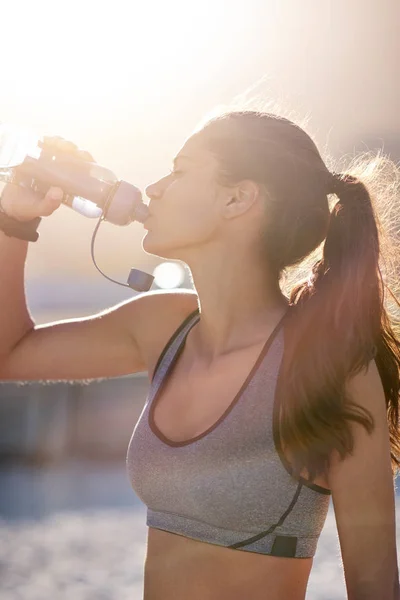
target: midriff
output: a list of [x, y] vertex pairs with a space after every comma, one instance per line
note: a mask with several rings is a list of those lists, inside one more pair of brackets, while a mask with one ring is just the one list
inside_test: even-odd
[[300, 600], [304, 600], [313, 558], [287, 558], [263, 555], [241, 550], [231, 549], [198, 541], [149, 527], [147, 551], [144, 573], [144, 600]]

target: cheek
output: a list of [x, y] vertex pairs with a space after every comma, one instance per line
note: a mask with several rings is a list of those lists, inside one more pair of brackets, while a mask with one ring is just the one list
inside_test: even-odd
[[[173, 201], [164, 204], [162, 213], [157, 214], [157, 218], [149, 221], [149, 229], [143, 242], [143, 249], [148, 252], [165, 252], [169, 249], [188, 247], [201, 244], [211, 240], [216, 233], [217, 221], [215, 210], [215, 206], [210, 199], [199, 193], [194, 194], [193, 189], [189, 198], [189, 191], [186, 197], [174, 195]], [[164, 210], [168, 205], [170, 210]]]
[[183, 207], [178, 211], [171, 212], [162, 219], [161, 218], [149, 223], [149, 230], [164, 240], [168, 240], [172, 243], [194, 243], [210, 236], [215, 229], [215, 219], [212, 214], [203, 207], [188, 205]]
[[206, 233], [213, 229], [215, 221], [215, 216], [209, 206], [201, 200], [198, 202], [191, 202], [181, 208], [180, 215], [178, 215], [178, 220], [188, 231], [201, 233], [202, 232]]
[[165, 204], [162, 211], [164, 216], [165, 224], [168, 229], [175, 226], [179, 229], [184, 228], [193, 232], [198, 231], [209, 231], [215, 221], [215, 204], [213, 196], [214, 192], [201, 177], [197, 180], [194, 178], [186, 181], [177, 181], [175, 186], [172, 185], [165, 199]]

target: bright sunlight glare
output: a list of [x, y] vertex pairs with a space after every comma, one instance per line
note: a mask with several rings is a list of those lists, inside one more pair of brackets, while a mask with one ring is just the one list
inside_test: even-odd
[[159, 265], [154, 269], [153, 274], [155, 278], [155, 283], [159, 288], [166, 289], [178, 288], [182, 284], [184, 280], [184, 270], [179, 264], [175, 263], [168, 262], [164, 262]]
[[206, 67], [220, 51], [217, 44], [222, 41], [218, 32], [224, 19], [224, 2], [204, 0], [200, 3], [189, 3], [184, 0], [149, 0], [145, 2], [115, 2], [105, 5], [91, 2], [39, 0], [33, 3], [17, 0], [9, 3], [1, 19], [17, 26], [2, 28], [0, 45], [1, 54], [8, 59], [2, 61], [2, 85], [13, 91], [12, 96], [27, 104], [29, 90], [29, 104], [35, 111], [39, 105], [46, 115], [50, 113], [59, 114], [63, 106], [71, 117], [71, 112], [79, 115], [84, 105], [99, 115], [119, 107], [125, 95], [134, 106], [144, 108], [151, 99], [157, 98], [162, 106], [165, 87], [178, 89], [183, 76], [187, 86], [188, 78]]
[[[221, 0], [186, 2], [182, 0], [118, 0], [99, 2], [92, 0], [11, 0], [1, 7], [2, 27], [0, 39], [1, 74], [0, 121], [31, 129], [39, 135], [59, 135], [90, 151], [97, 162], [142, 189], [166, 172], [176, 151], [204, 114], [220, 103], [229, 102], [233, 94], [243, 91], [266, 71], [270, 73], [278, 55], [277, 44], [283, 47], [292, 32], [286, 30], [290, 15], [274, 0], [254, 0], [255, 12], [250, 5], [241, 2]], [[88, 246], [94, 223], [71, 210], [63, 208], [41, 224], [42, 242], [30, 256], [31, 273], [48, 278], [58, 272], [61, 264], [67, 273], [99, 276], [93, 268]], [[101, 228], [97, 245], [99, 263], [111, 272], [122, 271], [128, 258], [144, 259], [140, 249], [141, 228], [134, 224], [117, 232], [113, 226]], [[72, 230], [75, 244], [70, 245], [69, 262], [65, 258], [65, 245], [69, 244]], [[286, 27], [277, 27], [277, 17]]]

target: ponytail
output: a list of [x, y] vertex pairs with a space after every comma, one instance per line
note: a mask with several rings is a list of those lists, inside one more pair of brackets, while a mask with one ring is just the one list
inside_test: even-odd
[[[351, 172], [362, 174], [359, 178], [349, 174], [331, 173], [322, 158], [314, 141], [300, 126], [286, 118], [261, 111], [244, 110], [228, 112], [210, 120], [199, 132], [207, 148], [215, 157], [219, 166], [217, 180], [222, 185], [234, 185], [242, 179], [250, 179], [260, 184], [265, 198], [265, 218], [260, 237], [260, 253], [270, 279], [276, 279], [289, 298], [291, 307], [285, 323], [285, 349], [276, 391], [279, 435], [284, 451], [289, 450], [293, 472], [299, 475], [305, 466], [311, 479], [328, 472], [330, 455], [336, 449], [343, 460], [353, 450], [353, 434], [350, 421], [359, 422], [370, 434], [374, 428], [373, 414], [347, 397], [347, 381], [375, 360], [385, 392], [393, 474], [400, 467], [400, 430], [398, 421], [400, 382], [400, 333], [393, 317], [385, 310], [385, 292], [391, 294], [396, 304], [400, 306], [387, 283], [394, 281], [386, 269], [391, 239], [397, 236], [391, 224], [398, 226], [400, 216], [398, 194], [400, 187], [400, 168], [387, 158], [361, 155], [351, 166]], [[382, 204], [383, 227], [375, 213], [370, 191], [376, 191], [376, 201]], [[306, 270], [311, 276], [293, 286], [293, 272], [298, 275]], [[384, 261], [385, 283], [379, 264], [381, 257]], [[336, 198], [337, 202], [332, 208], [330, 201]], [[392, 173], [386, 178], [386, 166]], [[316, 261], [310, 270], [307, 264]], [[388, 221], [391, 211], [394, 218]]]
[[353, 449], [353, 442], [349, 421], [359, 422], [370, 434], [374, 428], [374, 421], [370, 411], [346, 398], [345, 383], [348, 378], [366, 368], [371, 360], [375, 359], [383, 384], [388, 412], [391, 447], [392, 470], [394, 475], [400, 464], [400, 444], [398, 426], [398, 407], [400, 387], [400, 342], [394, 333], [384, 307], [384, 284], [379, 265], [380, 246], [377, 220], [368, 190], [362, 181], [352, 176], [333, 173], [331, 178], [329, 191], [339, 198], [331, 213], [321, 259], [314, 264], [310, 278], [292, 289], [290, 297], [294, 316], [289, 327], [289, 348], [284, 360], [285, 366], [281, 429], [282, 440], [294, 453], [293, 468], [298, 475], [305, 464], [311, 478], [326, 472], [330, 451], [335, 447], [343, 459]]

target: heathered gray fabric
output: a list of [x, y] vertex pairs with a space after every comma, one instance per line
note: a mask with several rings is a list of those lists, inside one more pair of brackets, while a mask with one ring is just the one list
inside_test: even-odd
[[[315, 553], [319, 536], [325, 522], [330, 500], [330, 491], [309, 483], [305, 478], [295, 479], [283, 463], [274, 442], [273, 425], [275, 390], [284, 347], [283, 320], [278, 325], [266, 344], [235, 400], [217, 423], [203, 434], [185, 442], [172, 442], [157, 429], [152, 417], [157, 394], [184, 345], [188, 332], [200, 319], [199, 311], [193, 311], [171, 338], [162, 353], [142, 412], [132, 434], [127, 453], [127, 471], [133, 488], [138, 496], [147, 506], [147, 525], [201, 541], [229, 547], [237, 544], [239, 550], [297, 558], [313, 557]], [[261, 538], [239, 547], [239, 543], [257, 535]]]

